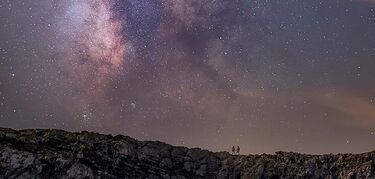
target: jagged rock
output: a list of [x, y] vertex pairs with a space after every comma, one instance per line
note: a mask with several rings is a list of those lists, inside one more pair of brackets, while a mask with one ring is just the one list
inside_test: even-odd
[[169, 158], [166, 158], [162, 159], [162, 160], [160, 164], [160, 166], [164, 168], [171, 169], [173, 166], [172, 160]]
[[87, 177], [94, 176], [94, 172], [87, 166], [79, 163], [75, 163], [68, 169], [66, 178], [83, 178]]
[[23, 130], [19, 131], [0, 128], [0, 178], [62, 178], [66, 179], [75, 178], [155, 178], [176, 179], [199, 178], [231, 178], [242, 179], [263, 178], [320, 178], [324, 179], [347, 178], [375, 178], [375, 152], [354, 155], [350, 154], [308, 155], [286, 152], [278, 152], [274, 155], [265, 154], [259, 155], [238, 156], [231, 155], [227, 152], [214, 153], [196, 148], [190, 149], [183, 147], [174, 147], [161, 142], [146, 142], [138, 141], [129, 137], [118, 135], [119, 136], [103, 135], [89, 132], [71, 133], [60, 130]]

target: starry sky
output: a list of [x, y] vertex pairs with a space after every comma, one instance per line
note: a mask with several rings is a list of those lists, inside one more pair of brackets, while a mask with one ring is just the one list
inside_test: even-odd
[[88, 130], [102, 133], [128, 135], [141, 140], [160, 140], [174, 145], [203, 148], [215, 151], [230, 150], [232, 145], [240, 145], [242, 153], [272, 153], [279, 150], [318, 154], [324, 153], [352, 152], [356, 153], [375, 150], [375, 0], [369, 0], [199, 0], [0, 0], [0, 127], [25, 128], [54, 128], [76, 131]]

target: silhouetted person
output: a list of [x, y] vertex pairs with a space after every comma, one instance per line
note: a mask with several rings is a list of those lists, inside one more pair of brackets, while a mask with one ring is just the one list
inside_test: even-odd
[[234, 155], [236, 151], [235, 146], [232, 146], [232, 154]]
[[239, 156], [240, 152], [240, 148], [241, 147], [237, 146], [236, 152]]

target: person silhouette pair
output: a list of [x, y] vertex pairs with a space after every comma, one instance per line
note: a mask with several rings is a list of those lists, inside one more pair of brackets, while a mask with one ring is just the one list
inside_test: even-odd
[[239, 155], [240, 153], [240, 148], [238, 145], [236, 149], [235, 146], [232, 146], [232, 154], [235, 155]]

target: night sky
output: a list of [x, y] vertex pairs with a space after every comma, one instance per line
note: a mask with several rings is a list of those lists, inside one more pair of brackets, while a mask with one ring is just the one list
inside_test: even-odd
[[86, 130], [116, 135], [123, 134], [142, 140], [158, 140], [179, 146], [198, 147], [215, 151], [230, 150], [232, 145], [240, 145], [242, 153], [272, 153], [279, 150], [312, 153], [364, 152], [375, 149], [375, 0], [369, 0], [143, 0], [0, 0], [0, 127], [25, 128], [55, 128], [73, 131]]

